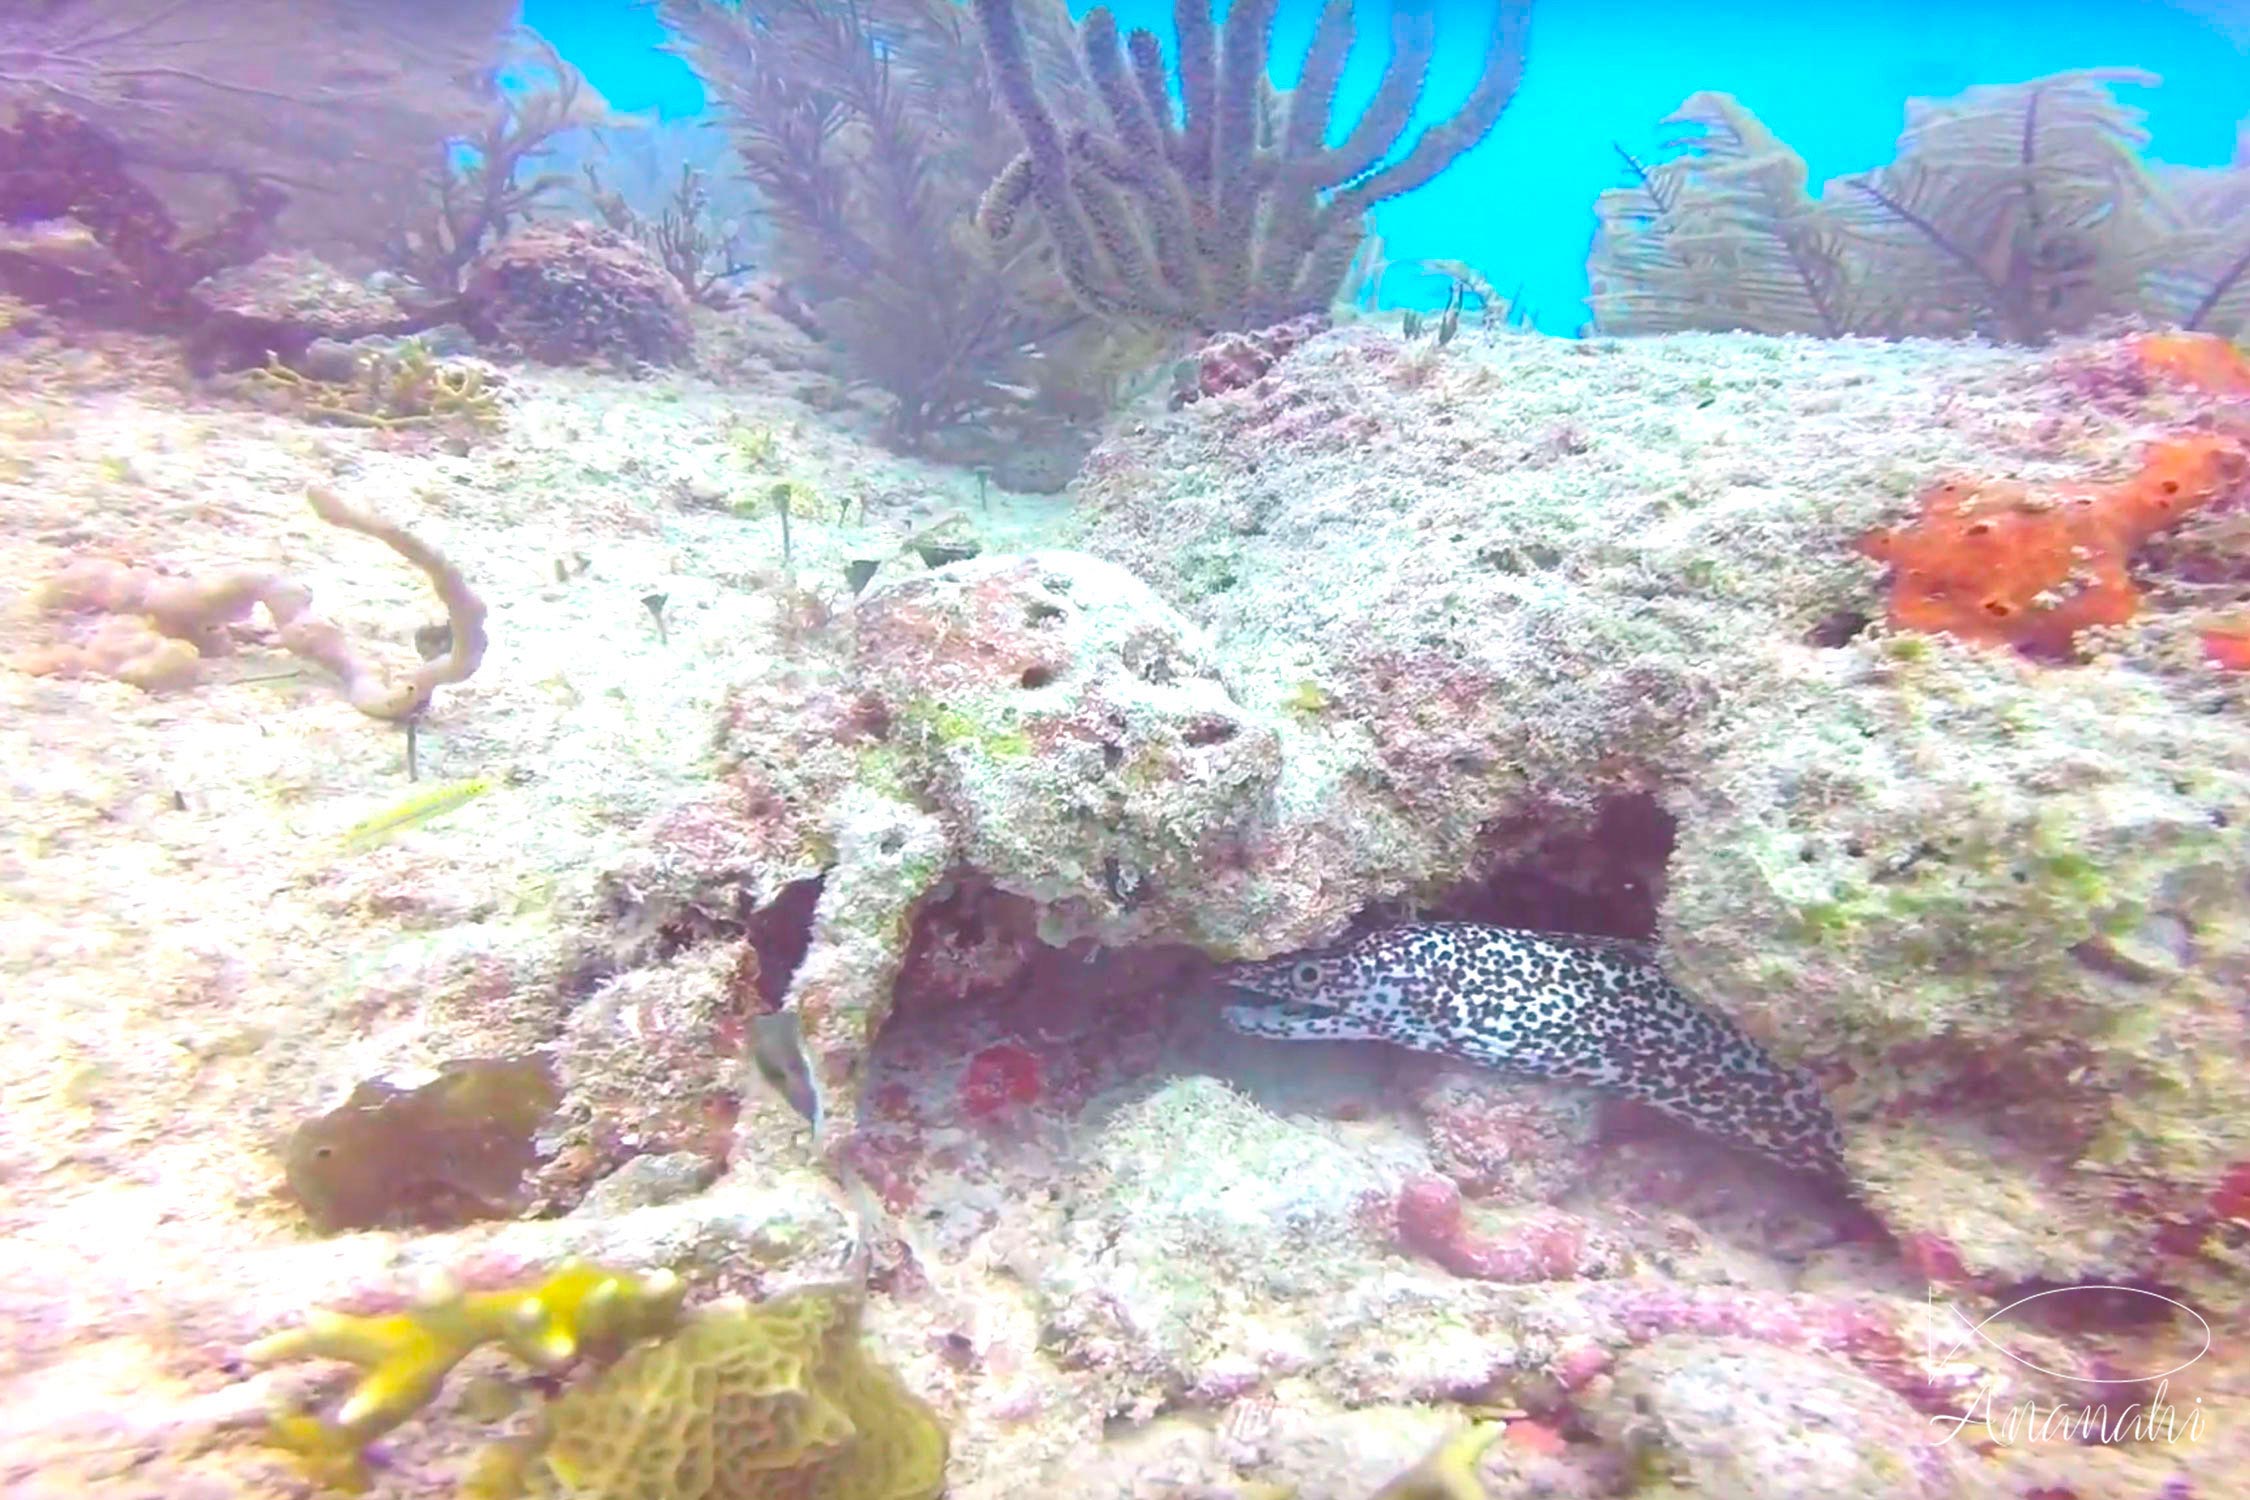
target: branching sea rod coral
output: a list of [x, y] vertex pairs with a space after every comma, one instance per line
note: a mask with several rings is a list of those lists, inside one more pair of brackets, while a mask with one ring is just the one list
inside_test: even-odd
[[384, 259], [415, 282], [430, 298], [442, 299], [460, 291], [463, 274], [480, 253], [531, 216], [567, 179], [558, 172], [526, 171], [566, 130], [605, 121], [607, 107], [587, 93], [582, 75], [546, 41], [528, 34], [512, 72], [530, 85], [503, 86], [500, 67], [479, 74], [478, 90], [485, 96], [482, 119], [473, 131], [434, 142], [425, 170], [400, 182], [401, 196], [389, 208], [393, 224]]
[[986, 193], [979, 220], [993, 240], [1007, 240], [1027, 202], [1037, 209], [1071, 289], [1088, 308], [1133, 320], [1205, 331], [1258, 327], [1328, 306], [1356, 249], [1365, 210], [1427, 183], [1488, 133], [1514, 96], [1524, 64], [1530, 0], [1500, 0], [1479, 76], [1462, 107], [1386, 166], [1420, 103], [1436, 39], [1429, 16], [1404, 5], [1394, 11], [1392, 56], [1375, 97], [1340, 147], [1328, 145], [1336, 93], [1354, 37], [1350, 0], [1327, 3], [1277, 132], [1269, 121], [1267, 65], [1277, 0], [1237, 0], [1217, 31], [1205, 0], [1177, 0], [1174, 11], [1184, 115], [1175, 125], [1160, 44], [1152, 32], [1137, 28], [1120, 48], [1116, 20], [1104, 7], [1091, 11], [1079, 29], [1086, 69], [1112, 123], [1109, 139], [1059, 120], [1037, 81], [1014, 0], [973, 0], [996, 82], [1027, 144]]
[[41, 588], [38, 601], [47, 612], [94, 621], [69, 641], [28, 654], [18, 665], [34, 675], [110, 677], [153, 692], [188, 686], [198, 679], [203, 658], [232, 653], [230, 628], [263, 604], [286, 650], [335, 672], [351, 705], [371, 717], [395, 722], [410, 719], [426, 707], [437, 686], [464, 681], [478, 668], [485, 646], [485, 605], [460, 572], [436, 548], [318, 486], [307, 495], [321, 520], [380, 540], [427, 575], [448, 610], [449, 634], [446, 652], [396, 679], [367, 660], [334, 623], [312, 612], [310, 590], [298, 582], [255, 568], [198, 579], [172, 577], [97, 556], [74, 560]]

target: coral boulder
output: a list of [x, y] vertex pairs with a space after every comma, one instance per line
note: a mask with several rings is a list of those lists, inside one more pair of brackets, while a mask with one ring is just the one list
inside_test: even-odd
[[1001, 888], [1040, 902], [1049, 939], [1086, 935], [1112, 942], [1189, 934], [1224, 941], [1204, 920], [1209, 894], [1261, 819], [1280, 761], [1274, 728], [1235, 702], [1200, 632], [1121, 568], [1073, 552], [978, 559], [934, 570], [870, 594], [857, 610], [859, 678], [884, 704], [902, 771], [944, 807], [964, 860]]
[[534, 224], [514, 233], [480, 257], [467, 272], [463, 302], [466, 323], [479, 338], [519, 350], [530, 358], [557, 365], [594, 363], [676, 365], [688, 360], [694, 342], [689, 305], [672, 276], [647, 250], [607, 227], [576, 223]]

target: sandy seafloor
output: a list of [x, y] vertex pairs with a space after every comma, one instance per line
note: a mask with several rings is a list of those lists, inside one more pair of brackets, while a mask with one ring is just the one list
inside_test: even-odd
[[[205, 686], [157, 696], [118, 683], [0, 676], [0, 1491], [28, 1497], [305, 1494], [289, 1466], [255, 1444], [255, 1414], [300, 1376], [249, 1373], [238, 1348], [316, 1304], [404, 1285], [430, 1267], [582, 1250], [631, 1265], [679, 1257], [729, 1273], [835, 1268], [843, 1207], [788, 1138], [701, 1197], [544, 1226], [481, 1226], [448, 1236], [314, 1236], [283, 1193], [279, 1149], [290, 1128], [361, 1078], [494, 1045], [510, 988], [554, 971], [553, 931], [592, 922], [602, 875], [628, 862], [643, 823], [705, 778], [728, 688], [790, 659], [779, 522], [709, 503], [762, 478], [744, 471], [735, 428], [770, 428], [778, 449], [765, 466], [827, 496], [866, 498], [852, 520], [793, 523], [795, 575], [840, 610], [846, 557], [888, 551], [887, 571], [920, 569], [896, 544], [914, 524], [956, 510], [989, 552], [1069, 544], [1068, 498], [979, 493], [973, 475], [890, 455], [773, 388], [511, 369], [504, 429], [467, 449], [328, 428], [179, 386], [160, 351], [119, 340], [94, 353], [27, 341], [0, 353], [0, 658], [37, 646], [48, 630], [26, 591], [73, 551], [112, 553], [182, 571], [269, 564], [309, 583], [317, 606], [391, 661], [411, 660], [410, 633], [438, 614], [422, 579], [373, 542], [324, 527], [304, 507], [305, 486], [327, 483], [434, 541], [467, 572], [490, 606], [491, 650], [472, 682], [443, 689], [417, 740], [423, 782], [491, 777], [493, 789], [446, 817], [365, 848], [342, 835], [408, 794], [401, 732], [356, 714], [313, 669], [263, 649], [214, 663]], [[1361, 1497], [1461, 1420], [1443, 1393], [1477, 1386], [1471, 1324], [1446, 1313], [1447, 1281], [1404, 1254], [1370, 1265], [1345, 1343], [1275, 1314], [1261, 1338], [1298, 1353], [1278, 1386], [1220, 1367], [1204, 1389], [1112, 1409], [1118, 1385], [1041, 1321], [1022, 1268], [1058, 1254], [1089, 1169], [1112, 1191], [1193, 1197], [1226, 1169], [1238, 1102], [1189, 1082], [1167, 1119], [1210, 1118], [1191, 1160], [1148, 1147], [1157, 1180], [1120, 1186], [1117, 1103], [1012, 1135], [947, 1134], [972, 1230], [949, 1221], [922, 1250], [934, 1263], [874, 1300], [870, 1336], [953, 1427], [957, 1500], [1013, 1496], [1075, 1457], [1080, 1475], [1052, 1493], [1250, 1497], [1262, 1465], [1305, 1496]], [[1688, 1282], [1779, 1291], [1865, 1287], [1910, 1303], [1920, 1286], [1823, 1227], [1790, 1184], [1692, 1141], [1654, 1138], [1590, 1174], [1571, 1200], [1635, 1248], [1644, 1269]], [[1385, 1086], [1389, 1062], [1335, 1058], [1296, 1134], [1339, 1147], [1349, 1172], [1311, 1150], [1301, 1169], [1336, 1174], [1308, 1222], [1416, 1147], [1404, 1130], [1346, 1105]], [[439, 1495], [480, 1429], [448, 1399], [394, 1441], [379, 1495]], [[1552, 1462], [1538, 1432], [1488, 1467], [1491, 1494], [1676, 1493], [1593, 1462]], [[2074, 1458], [1999, 1454], [1960, 1479], [1961, 1491], [2017, 1494]], [[1259, 1248], [1257, 1224], [1224, 1213], [1214, 1263], [1264, 1257], [1275, 1279], [1319, 1244]], [[496, 976], [481, 1002], [432, 1001], [419, 976], [458, 972], [466, 951]], [[2122, 1487], [2040, 1494], [2155, 1494], [2173, 1458], [2150, 1453], [2099, 1470]], [[1419, 1374], [1386, 1373], [1371, 1333], [1405, 1305]], [[1678, 1189], [1671, 1202], [1605, 1202], [1653, 1174]], [[1879, 372], [1950, 357], [1921, 349], [1864, 355]], [[1713, 370], [1754, 358], [1751, 341], [1707, 340]], [[1203, 1038], [1199, 1066], [1261, 1067]], [[1229, 1200], [1294, 1213], [1290, 1192], [1244, 1197]], [[663, 639], [642, 600], [662, 594]]]

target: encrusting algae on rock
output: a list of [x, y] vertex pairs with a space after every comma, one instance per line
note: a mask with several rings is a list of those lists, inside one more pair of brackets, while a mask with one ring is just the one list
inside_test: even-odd
[[268, 1337], [248, 1351], [259, 1362], [325, 1356], [360, 1365], [366, 1372], [332, 1416], [292, 1413], [275, 1418], [270, 1438], [299, 1457], [309, 1477], [326, 1488], [360, 1494], [369, 1487], [366, 1447], [428, 1404], [454, 1366], [484, 1344], [498, 1344], [536, 1372], [561, 1372], [583, 1357], [606, 1363], [545, 1405], [529, 1437], [489, 1447], [460, 1486], [467, 1500], [932, 1500], [943, 1491], [949, 1438], [935, 1414], [861, 1345], [862, 1293], [842, 1286], [807, 1287], [756, 1303], [729, 1302], [684, 1312], [684, 1284], [668, 1270], [639, 1277], [573, 1261], [533, 1287], [469, 1294], [441, 1286], [407, 1312], [371, 1317], [316, 1311], [303, 1327]]

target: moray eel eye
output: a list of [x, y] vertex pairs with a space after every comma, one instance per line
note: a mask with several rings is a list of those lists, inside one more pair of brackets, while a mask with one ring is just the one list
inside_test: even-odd
[[1309, 961], [1297, 963], [1292, 972], [1293, 981], [1300, 987], [1308, 989], [1317, 988], [1321, 980], [1321, 969], [1317, 963]]

